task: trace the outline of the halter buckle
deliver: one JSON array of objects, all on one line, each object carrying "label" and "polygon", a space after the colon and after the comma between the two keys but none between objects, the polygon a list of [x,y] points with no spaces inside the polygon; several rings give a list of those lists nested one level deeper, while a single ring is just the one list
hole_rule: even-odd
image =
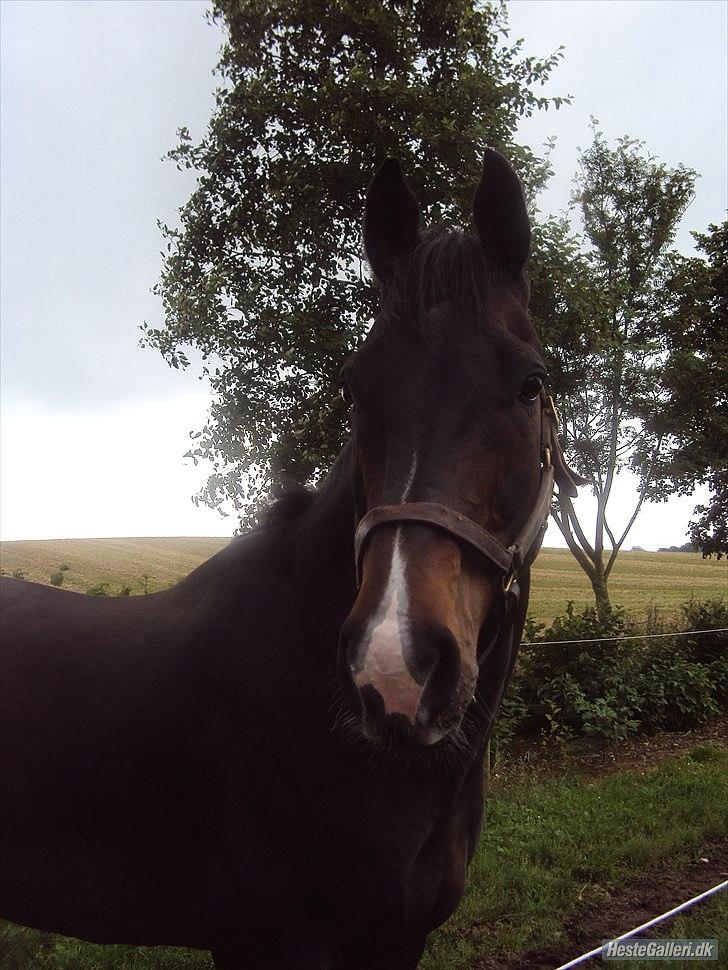
[{"label": "halter buckle", "polygon": [[515,580],[517,575],[515,571],[512,571],[508,576],[504,577],[502,587],[504,593],[508,593]]}]

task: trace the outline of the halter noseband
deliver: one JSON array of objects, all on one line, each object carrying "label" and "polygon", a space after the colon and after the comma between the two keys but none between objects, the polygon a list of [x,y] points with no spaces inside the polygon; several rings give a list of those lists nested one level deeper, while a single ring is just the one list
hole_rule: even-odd
[{"label": "halter noseband", "polygon": [[[373,530],[384,524],[396,522],[416,522],[436,527],[474,548],[488,561],[503,573],[503,591],[508,593],[522,568],[531,564],[537,553],[546,527],[553,494],[555,474],[559,473],[559,488],[571,486],[576,491],[566,468],[557,435],[558,413],[551,397],[541,393],[541,480],[536,500],[527,521],[513,542],[507,547],[486,530],[464,514],[437,503],[417,502],[374,507],[361,518],[355,530],[354,541],[357,586],[360,586],[362,561],[366,541]],[[552,455],[556,460],[556,472]]]}]

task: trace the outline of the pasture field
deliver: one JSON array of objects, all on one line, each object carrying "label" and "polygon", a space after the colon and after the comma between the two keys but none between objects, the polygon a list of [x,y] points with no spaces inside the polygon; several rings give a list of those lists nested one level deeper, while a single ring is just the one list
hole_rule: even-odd
[{"label": "pasture field", "polygon": [[80,592],[100,583],[108,583],[112,595],[125,585],[131,587],[132,594],[142,593],[146,584],[150,593],[174,585],[227,544],[229,540],[224,538],[165,537],[161,538],[119,538],[4,541],[0,543],[0,567],[8,576],[20,568],[27,580],[49,583],[49,576],[65,564],[69,566],[62,587]]},{"label": "pasture field", "polygon": [[[725,850],[728,827],[728,751],[721,743],[701,744],[679,758],[670,758],[651,768],[622,770],[595,778],[564,775],[545,780],[528,776],[496,784],[488,800],[486,827],[469,872],[466,895],[454,916],[430,940],[421,965],[422,970],[478,970],[532,966],[520,955],[544,946],[572,956],[602,942],[599,938],[582,947],[570,941],[570,930],[583,913],[595,913],[627,892],[636,879],[659,883],[670,872],[679,894],[685,865],[701,868],[701,860]],[[0,968],[13,970],[211,970],[212,964],[207,953],[170,949],[145,950],[137,947],[101,947],[4,924],[0,926]],[[690,913],[656,935],[719,937],[723,953],[728,945],[727,898]],[[674,904],[694,894],[689,892],[670,901]]]},{"label": "pasture field", "polygon": [[[26,579],[46,583],[61,565],[68,565],[63,587],[82,592],[99,583],[107,583],[112,595],[124,586],[130,587],[132,594],[161,589],[174,584],[227,543],[228,539],[172,537],[168,538],[124,538],[3,541],[0,545],[0,566],[7,575],[21,569]],[[696,553],[623,552],[619,557],[610,580],[611,601],[638,615],[653,606],[668,616],[677,612],[681,603],[693,596],[698,599],[728,597],[728,560],[704,560]],[[588,581],[568,550],[543,549],[533,569],[530,611],[537,621],[548,622],[564,610],[567,601],[573,600],[577,610],[594,602]]]}]

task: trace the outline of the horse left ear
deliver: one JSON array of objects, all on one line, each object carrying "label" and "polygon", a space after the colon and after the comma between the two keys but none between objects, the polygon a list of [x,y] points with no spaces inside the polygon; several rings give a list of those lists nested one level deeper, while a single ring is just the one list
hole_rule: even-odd
[{"label": "horse left ear", "polygon": [[511,273],[518,275],[525,265],[529,252],[531,231],[524,194],[519,178],[506,158],[493,149],[486,149],[481,180],[476,191],[473,204],[473,217],[480,238],[489,255]]},{"label": "horse left ear", "polygon": [[419,238],[420,212],[417,200],[404,179],[399,161],[390,157],[378,169],[369,187],[366,200],[364,220],[364,247],[368,261],[377,279],[382,283],[390,276],[398,260],[416,246]]}]

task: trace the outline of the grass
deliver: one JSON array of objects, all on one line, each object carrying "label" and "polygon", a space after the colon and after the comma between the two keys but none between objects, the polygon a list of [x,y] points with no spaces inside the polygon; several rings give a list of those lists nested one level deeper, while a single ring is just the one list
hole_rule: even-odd
[{"label": "grass", "polygon": [[[149,576],[146,584],[151,591],[172,585],[225,545],[226,538],[169,538],[72,539],[3,541],[0,545],[0,566],[9,575],[20,568],[27,579],[47,583],[62,563],[69,565],[63,585],[67,588],[83,592],[97,583],[108,583],[112,594],[126,584],[135,593],[143,592],[143,576]],[[626,552],[619,556],[610,581],[611,600],[632,612],[641,613],[655,605],[667,616],[677,613],[680,604],[692,596],[701,599],[725,595],[728,590],[728,561],[703,560],[698,554]],[[568,550],[547,549],[542,551],[533,570],[531,612],[537,620],[548,622],[564,611],[567,600],[573,600],[578,609],[593,603],[593,596],[587,580]]]},{"label": "grass", "polygon": [[[725,891],[705,903],[698,904],[697,908],[680,915],[670,922],[668,928],[655,927],[650,936],[663,939],[718,939],[719,953],[718,961],[706,964],[714,970],[728,967],[728,891]],[[633,960],[628,963],[613,961],[616,966],[629,967],[629,970],[655,970],[659,967],[679,967],[680,963],[649,960]],[[691,961],[684,966],[700,966],[700,961]]]},{"label": "grass", "polygon": [[63,587],[84,593],[90,586],[108,582],[112,594],[122,586],[129,585],[133,593],[143,593],[143,576],[149,576],[147,583],[150,592],[165,588],[178,582],[197,566],[223,548],[229,540],[222,538],[166,537],[162,538],[117,538],[93,539],[25,540],[0,542],[0,565],[6,574],[10,575],[18,569],[22,570],[26,579],[49,584],[49,577],[63,564],[70,566],[64,577]]},{"label": "grass", "polygon": [[[640,936],[639,939],[684,940],[718,940],[718,961],[706,964],[716,970],[728,967],[728,892],[724,891],[707,902],[698,904],[696,908],[681,914],[665,928],[656,927],[645,937]],[[629,970],[653,970],[657,967],[669,967],[673,970],[692,970],[697,966],[707,966],[704,962],[697,960],[672,960],[668,963],[660,960],[629,960]],[[615,959],[615,967],[620,965]]]},{"label": "grass", "polygon": [[[646,772],[626,771],[590,781],[569,776],[540,783],[528,782],[494,791],[489,798],[487,826],[469,873],[467,893],[457,913],[431,939],[421,965],[422,970],[466,970],[479,957],[511,953],[563,942],[563,921],[582,902],[605,900],[610,889],[659,862],[679,867],[707,842],[728,832],[728,750],[704,744],[689,755]],[[167,949],[149,950],[127,947],[100,947],[7,925],[0,946],[4,946],[3,970],[195,970],[209,970],[211,963],[205,953]],[[685,917],[684,935],[711,937],[724,935],[725,900]]]},{"label": "grass", "polygon": [[[641,552],[620,552],[609,581],[611,601],[635,614],[641,614],[654,605],[668,615],[678,614],[680,604],[692,597],[703,600],[728,595],[728,560],[704,559],[697,553]],[[530,610],[537,620],[548,622],[563,611],[567,600],[574,600],[577,611],[594,603],[593,593],[586,577],[568,550],[543,549],[532,570],[532,589]]]},{"label": "grass", "polygon": [[525,784],[496,794],[489,801],[488,823],[470,871],[466,895],[458,911],[432,939],[422,963],[422,970],[456,970],[469,967],[476,955],[487,956],[563,943],[562,922],[578,901],[597,903],[615,885],[664,859],[671,865],[689,857],[703,842],[728,833],[728,751],[713,747],[708,758],[703,745],[696,759],[689,756],[646,773],[620,772],[592,781],[562,777],[542,783]]}]

